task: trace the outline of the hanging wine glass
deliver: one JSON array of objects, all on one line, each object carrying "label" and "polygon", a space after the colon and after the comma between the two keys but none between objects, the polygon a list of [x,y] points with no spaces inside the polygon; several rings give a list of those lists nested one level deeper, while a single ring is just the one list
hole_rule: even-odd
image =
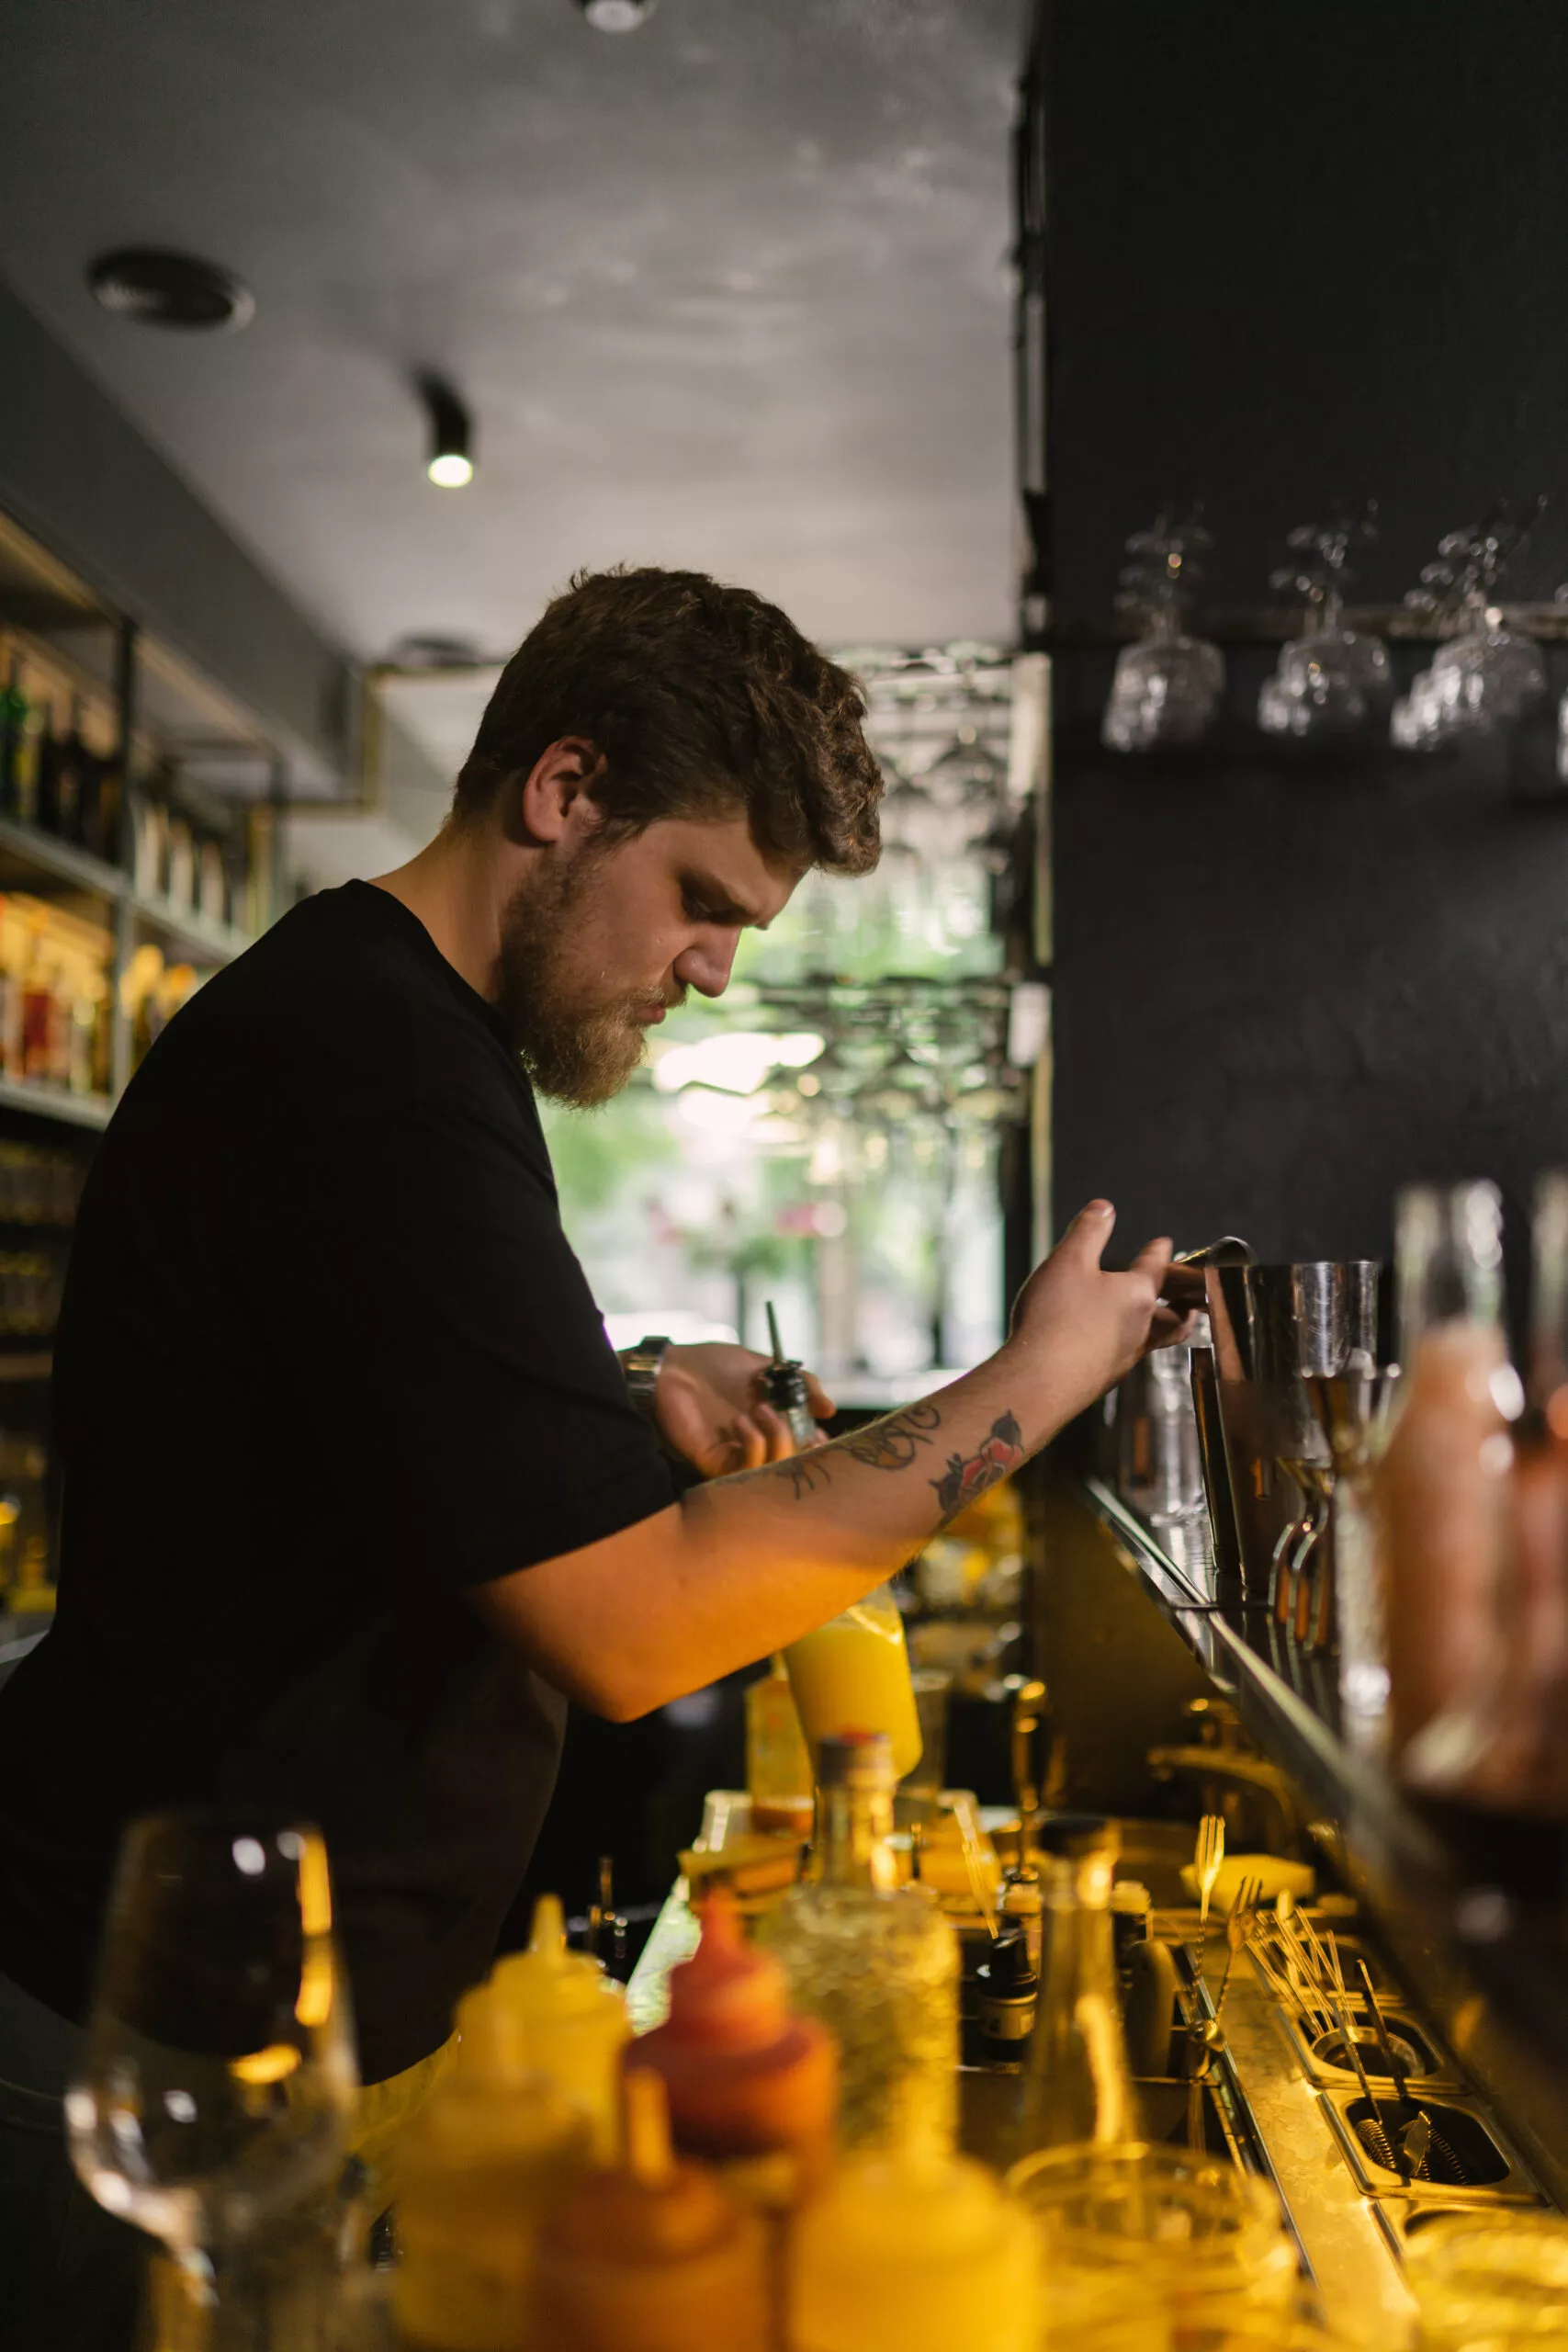
[{"label": "hanging wine glass", "polygon": [[1183,616],[1190,591],[1212,539],[1194,516],[1177,526],[1162,514],[1150,530],[1133,535],[1125,544],[1132,561],[1122,569],[1116,609],[1142,619],[1145,634],[1119,653],[1101,729],[1101,741],[1113,751],[1136,752],[1200,741],[1211,726],[1224,684],[1224,660],[1218,647],[1186,632]]},{"label": "hanging wine glass", "polygon": [[1260,692],[1258,712],[1258,726],[1267,733],[1300,740],[1340,736],[1360,726],[1390,684],[1388,650],[1380,637],[1350,628],[1344,619],[1345,592],[1353,575],[1348,560],[1351,550],[1375,539],[1375,504],[1370,501],[1359,519],[1299,526],[1288,535],[1287,544],[1298,560],[1271,574],[1271,587],[1298,592],[1307,600],[1308,624],[1303,635],[1282,647],[1275,672]]},{"label": "hanging wine glass", "polygon": [[1448,534],[1439,544],[1438,559],[1423,569],[1420,584],[1404,599],[1408,609],[1427,615],[1445,638],[1428,668],[1417,673],[1407,695],[1395,704],[1391,722],[1392,739],[1399,748],[1427,750],[1459,738],[1492,734],[1510,725],[1540,704],[1546,692],[1545,667],[1539,646],[1526,633],[1507,628],[1495,597],[1497,585],[1546,505],[1540,495],[1516,523],[1506,521],[1506,503],[1500,500],[1482,523]]}]

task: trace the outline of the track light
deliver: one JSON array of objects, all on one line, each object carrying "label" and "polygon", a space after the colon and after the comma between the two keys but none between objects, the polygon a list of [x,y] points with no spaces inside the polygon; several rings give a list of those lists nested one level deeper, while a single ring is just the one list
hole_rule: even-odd
[{"label": "track light", "polygon": [[96,257],[86,275],[93,294],[104,309],[143,324],[178,330],[234,331],[247,324],[255,308],[253,293],[232,272],[199,257],[162,249],[121,248]]},{"label": "track light", "polygon": [[638,28],[653,12],[657,0],[576,0],[576,4],[590,26],[598,30],[609,33],[626,33]]},{"label": "track light", "polygon": [[427,373],[419,382],[430,425],[430,453],[426,469],[428,480],[438,488],[452,489],[467,486],[473,479],[472,426],[468,411],[459,396],[445,379]]}]

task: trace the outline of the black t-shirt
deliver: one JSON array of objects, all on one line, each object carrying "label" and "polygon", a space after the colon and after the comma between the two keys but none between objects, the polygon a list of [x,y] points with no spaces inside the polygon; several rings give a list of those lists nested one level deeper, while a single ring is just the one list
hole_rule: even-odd
[{"label": "black t-shirt", "polygon": [[442,957],[418,919],[383,890],[355,882],[301,904],[181,1011],[140,1069],[107,1132],[82,1201],[58,1338],[54,1413],[65,1478],[59,1610],[51,1634],[0,1691],[0,1971],[68,2018],[85,2014],[107,1874],[125,1822],[166,1804],[231,1801],[287,1808],[321,1825],[329,1844],[367,2081],[401,2070],[440,2043],[456,1997],[486,1971],[555,1781],[565,1702],[483,1626],[464,1598],[468,1588],[616,1532],[667,1506],[672,1484],[652,1433],[632,1408],[581,1272],[565,1238],[532,1092],[485,1004]]}]

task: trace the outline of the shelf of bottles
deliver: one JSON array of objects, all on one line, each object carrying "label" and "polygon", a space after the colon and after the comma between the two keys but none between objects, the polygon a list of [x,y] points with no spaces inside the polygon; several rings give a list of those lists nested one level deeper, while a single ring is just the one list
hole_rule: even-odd
[{"label": "shelf of bottles", "polygon": [[155,745],[133,734],[128,756],[118,698],[53,646],[16,627],[0,625],[0,1107],[89,1127],[106,1124],[116,1095],[162,1027],[207,975],[242,951],[267,911],[258,903],[256,811],[186,786]]}]

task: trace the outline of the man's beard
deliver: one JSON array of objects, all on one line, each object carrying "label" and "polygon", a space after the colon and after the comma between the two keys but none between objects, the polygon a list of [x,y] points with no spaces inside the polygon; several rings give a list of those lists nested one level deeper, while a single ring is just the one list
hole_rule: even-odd
[{"label": "man's beard", "polygon": [[643,1058],[646,1034],[633,1014],[662,995],[657,984],[605,1002],[584,1002],[581,983],[570,979],[569,937],[600,858],[590,848],[563,867],[543,861],[537,872],[518,886],[502,917],[494,1010],[539,1093],[570,1105],[584,1108],[604,1102],[623,1089]]}]

